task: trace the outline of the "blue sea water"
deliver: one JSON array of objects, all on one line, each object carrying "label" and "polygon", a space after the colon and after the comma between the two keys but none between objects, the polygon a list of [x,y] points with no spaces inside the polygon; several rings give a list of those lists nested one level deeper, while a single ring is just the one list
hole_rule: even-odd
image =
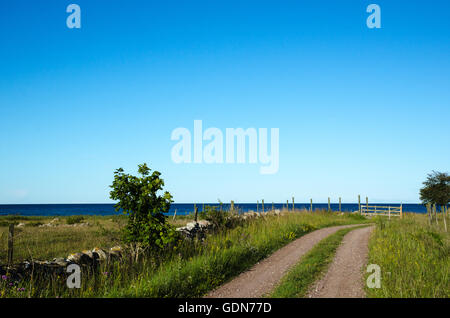
[{"label": "blue sea water", "polygon": [[[22,204],[15,205],[0,205],[0,215],[44,216],[58,216],[81,215],[110,215],[119,214],[122,212],[116,212],[114,208],[114,204]],[[168,214],[173,215],[175,211],[179,215],[191,214],[194,210],[194,203],[173,203]],[[403,204],[403,212],[426,213],[426,208],[420,204]],[[257,207],[256,203],[235,203],[235,207],[241,213],[249,211],[256,211]],[[342,211],[347,212],[352,212],[358,210],[358,204],[352,203],[342,204]],[[295,203],[295,209],[304,209],[310,209],[310,203]],[[328,203],[313,203],[313,210],[318,209],[327,209]],[[200,212],[203,206],[209,205],[219,207],[218,203],[196,203]],[[274,209],[280,209],[286,206],[286,204],[280,203],[274,203]],[[399,204],[369,203],[372,205],[382,205],[399,206]],[[331,204],[331,209],[335,211],[339,210],[339,204]],[[272,209],[272,203],[265,204],[265,210]],[[223,204],[223,209],[226,210],[230,208],[230,204]],[[258,209],[263,210],[260,202]],[[288,206],[291,208],[291,204]]]}]

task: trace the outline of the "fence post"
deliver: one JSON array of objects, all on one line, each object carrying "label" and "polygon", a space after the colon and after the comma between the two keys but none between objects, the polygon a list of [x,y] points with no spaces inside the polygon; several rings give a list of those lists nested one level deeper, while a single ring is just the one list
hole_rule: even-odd
[{"label": "fence post", "polygon": [[366,213],[368,213],[368,198],[366,195]]},{"label": "fence post", "polygon": [[294,212],[295,208],[294,195],[292,198],[292,209]]},{"label": "fence post", "polygon": [[426,208],[427,208],[427,212],[429,224],[431,227],[432,222],[431,209],[431,203],[427,203]]},{"label": "fence post", "polygon": [[402,219],[403,212],[402,209],[402,204],[401,202],[400,211],[400,218]]},{"label": "fence post", "polygon": [[173,220],[175,220],[177,211],[177,209],[175,209],[174,216],[173,215]]},{"label": "fence post", "polygon": [[[391,207],[389,206],[388,217],[390,221],[391,210]],[[400,214],[401,216],[401,213]]]},{"label": "fence post", "polygon": [[194,203],[194,208],[195,214],[194,219],[197,224],[198,214],[198,209],[196,205]]},{"label": "fence post", "polygon": [[328,212],[332,211],[331,210],[330,205],[330,197],[328,197]]},{"label": "fence post", "polygon": [[274,202],[272,202],[272,213],[274,210]]},{"label": "fence post", "polygon": [[447,226],[446,222],[445,207],[443,206],[441,206],[441,212],[443,216],[443,219],[445,232],[447,232]]},{"label": "fence post", "polygon": [[342,212],[341,207],[341,197],[339,197],[339,212],[341,213]]},{"label": "fence post", "polygon": [[313,210],[313,201],[311,197],[310,202],[310,212],[314,211]]},{"label": "fence post", "polygon": [[436,206],[436,204],[433,204],[433,213],[435,218],[436,224],[437,226],[438,224],[437,213],[436,209],[437,211]]},{"label": "fence post", "polygon": [[358,195],[358,210],[361,215],[362,210],[361,212],[361,204],[360,195]]},{"label": "fence post", "polygon": [[234,202],[235,201],[231,200],[230,205],[230,209],[232,214],[236,214],[234,212]]},{"label": "fence post", "polygon": [[264,207],[264,199],[262,199],[262,212],[264,213],[265,212]]},{"label": "fence post", "polygon": [[448,219],[448,206],[445,206],[445,215]]},{"label": "fence post", "polygon": [[289,213],[289,203],[287,199],[287,203],[286,207]]},{"label": "fence post", "polygon": [[13,245],[14,233],[14,224],[12,223],[13,224],[9,224],[8,244],[8,251],[7,255],[8,259],[8,265],[13,265],[13,249],[14,243]]}]

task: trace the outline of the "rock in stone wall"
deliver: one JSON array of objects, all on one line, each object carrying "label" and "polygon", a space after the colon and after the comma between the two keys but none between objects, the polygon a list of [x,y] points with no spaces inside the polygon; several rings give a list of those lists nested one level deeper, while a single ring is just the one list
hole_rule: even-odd
[{"label": "rock in stone wall", "polygon": [[192,239],[196,237],[204,237],[208,231],[212,229],[212,225],[213,224],[208,221],[204,220],[199,220],[201,221],[195,222],[195,221],[187,223],[186,226],[177,228],[178,233],[179,232],[186,238]]}]

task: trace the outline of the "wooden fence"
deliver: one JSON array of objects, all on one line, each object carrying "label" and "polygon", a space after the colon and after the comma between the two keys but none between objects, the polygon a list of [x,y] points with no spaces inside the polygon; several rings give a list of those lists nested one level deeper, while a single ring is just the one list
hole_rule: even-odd
[{"label": "wooden fence", "polygon": [[371,205],[365,204],[367,205],[361,205],[360,207],[360,211],[361,215],[368,216],[386,216],[391,217],[397,216],[401,218],[402,218],[403,212],[402,205],[398,206],[387,206]]}]

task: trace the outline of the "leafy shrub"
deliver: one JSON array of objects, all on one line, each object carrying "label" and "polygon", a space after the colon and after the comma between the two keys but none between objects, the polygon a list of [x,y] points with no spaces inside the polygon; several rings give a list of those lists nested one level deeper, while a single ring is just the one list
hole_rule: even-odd
[{"label": "leafy shrub", "polygon": [[115,206],[117,212],[121,210],[128,215],[128,222],[124,230],[124,240],[129,243],[138,243],[146,248],[155,249],[160,249],[176,242],[178,238],[178,234],[174,228],[166,222],[166,216],[163,214],[168,212],[172,201],[172,197],[170,193],[166,191],[162,195],[158,193],[163,190],[164,182],[160,177],[161,173],[155,170],[151,175],[150,170],[145,163],[138,166],[139,177],[124,173],[122,168],[117,169],[114,173],[114,179],[113,183],[110,187],[113,189],[110,194],[111,199],[119,201]]},{"label": "leafy shrub", "polygon": [[242,224],[244,221],[240,218],[232,214],[228,211],[224,211],[223,209],[217,207],[211,206],[206,206],[204,211],[200,212],[200,217],[212,223],[215,230],[220,230],[225,228],[230,229]]},{"label": "leafy shrub", "polygon": [[84,219],[84,217],[82,216],[70,216],[66,219],[66,223],[70,225],[75,224],[81,223]]},{"label": "leafy shrub", "polygon": [[201,216],[208,221],[212,223],[214,228],[217,229],[223,228],[226,222],[227,216],[228,213],[220,210],[216,207],[212,206],[206,206],[204,211],[202,211],[202,215]]}]

